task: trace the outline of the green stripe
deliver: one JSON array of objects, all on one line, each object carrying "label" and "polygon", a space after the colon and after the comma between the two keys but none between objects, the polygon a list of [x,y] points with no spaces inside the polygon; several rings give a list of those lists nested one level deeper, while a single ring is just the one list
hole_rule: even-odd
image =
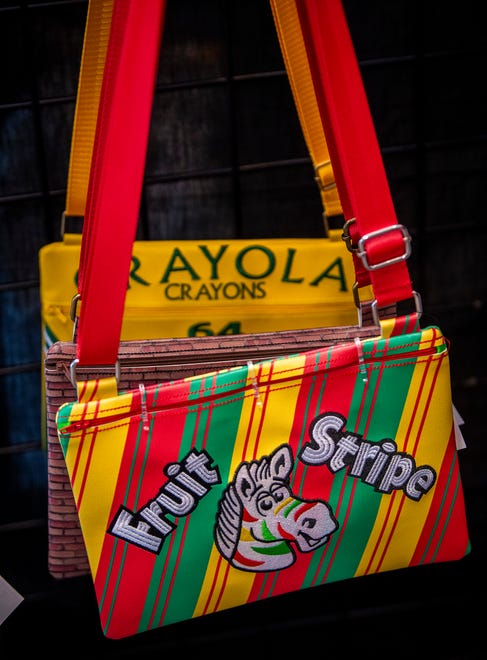
[{"label": "green stripe", "polygon": [[[258,593],[255,600],[262,600],[263,596],[265,598],[272,596],[276,585],[279,578],[280,572],[278,571],[270,572],[269,570],[263,577],[262,583]],[[267,590],[267,595],[265,596],[267,584],[270,580],[270,584],[271,583]]]},{"label": "green stripe", "polygon": [[[310,407],[314,392],[317,380],[321,379],[320,390],[317,402],[317,408],[320,409],[320,404],[326,387],[327,377],[326,373],[313,375],[312,384],[309,391],[304,414],[307,423],[302,423],[301,427],[301,431],[296,451],[295,459],[301,451],[304,443],[308,441],[309,420],[313,413],[310,413]],[[293,478],[291,482],[293,489],[293,493],[301,495],[303,491],[306,475],[308,470],[307,466],[303,464],[301,483],[297,484]],[[319,369],[322,352],[316,354],[315,363],[315,369]],[[329,348],[327,352],[326,367],[328,367],[332,352]],[[316,410],[313,412],[316,414]]]},{"label": "green stripe", "polygon": [[44,347],[47,351],[55,342],[59,341],[59,339],[54,333],[47,323],[45,323],[43,329],[43,333]]},{"label": "green stripe", "polygon": [[[122,557],[119,568],[116,581],[114,587],[114,593],[104,627],[104,632],[106,635],[110,627],[111,619],[116,601],[116,596],[122,577],[123,567],[128,550],[128,544],[124,542],[122,553]],[[104,589],[101,597],[99,600],[99,610],[102,610],[110,577],[111,576],[117,547],[119,543],[119,539],[116,539],[113,545],[112,552],[106,575],[107,575]]]},{"label": "green stripe", "polygon": [[[363,390],[365,384],[360,376],[357,379],[347,421],[347,431],[363,434],[368,420],[366,439],[376,443],[386,438],[395,439],[408,393],[415,366],[414,364],[402,365],[397,368],[386,367],[382,370],[380,384],[378,385],[379,369],[373,371],[369,376],[368,389],[361,415],[359,419]],[[341,510],[334,512],[342,526],[346,512],[346,504],[351,494],[352,484],[356,484],[352,506],[348,516],[345,529],[339,529],[330,541],[330,547],[325,549],[329,562],[336,545],[340,544],[326,581],[328,582],[349,578],[355,575],[374,525],[382,498],[391,496],[378,494],[373,487],[351,476],[346,486]],[[422,333],[408,334],[407,347],[399,349],[405,342],[402,336],[389,338],[389,350],[408,352],[415,349]],[[346,475],[336,474],[332,491],[331,506],[337,505],[339,491]],[[364,355],[373,350],[374,340],[364,342]],[[378,349],[384,352],[387,340],[383,339],[378,341]],[[322,581],[328,566],[324,565],[319,580]],[[378,386],[378,393],[374,397]]]},{"label": "green stripe", "polygon": [[[57,426],[59,432],[64,428],[69,425],[70,421],[70,417],[73,407],[77,404],[77,400],[73,402],[69,402],[61,405],[57,413]],[[66,434],[59,437],[60,442],[64,457],[66,455],[69,444],[70,438],[70,434]]]},{"label": "green stripe", "polygon": [[[210,410],[205,407],[200,412],[199,420],[196,406],[187,415],[179,456],[180,460],[186,456],[193,446],[198,450],[202,450],[206,434],[205,451],[211,456],[213,465],[218,467],[222,483],[214,486],[203,497],[189,517],[176,519],[177,528],[174,532],[174,549],[169,559],[162,589],[162,596],[156,611],[154,625],[158,625],[168,590],[173,579],[171,598],[163,620],[164,625],[192,618],[200,593],[213,545],[213,531],[218,503],[227,484],[232,456],[232,449],[238,429],[243,402],[241,397],[236,401],[232,401],[224,405],[216,405]],[[159,586],[167,556],[167,550],[157,560],[151,582],[155,587],[149,591],[140,625],[141,631],[147,627],[155,602],[156,590]],[[236,378],[245,378],[247,370],[245,366],[236,373],[218,375],[218,384],[234,382]],[[197,398],[201,395],[201,379],[196,379],[191,384],[189,400]],[[175,564],[183,533],[186,528],[183,551],[177,569]],[[212,377],[208,377],[202,381],[210,394]]]}]

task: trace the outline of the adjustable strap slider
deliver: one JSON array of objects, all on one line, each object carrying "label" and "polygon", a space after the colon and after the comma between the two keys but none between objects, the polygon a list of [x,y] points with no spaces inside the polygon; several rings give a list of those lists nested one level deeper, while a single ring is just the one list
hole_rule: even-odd
[{"label": "adjustable strap slider", "polygon": [[82,228],[83,228],[84,216],[67,214],[65,210],[61,217],[61,226],[60,230],[61,238],[64,239],[66,235],[74,235],[81,240]]},{"label": "adjustable strap slider", "polygon": [[[369,271],[374,271],[400,262],[408,259],[411,253],[411,238],[407,228],[399,224],[395,224],[366,234],[359,239],[357,249],[357,255],[361,260],[365,269]],[[366,248],[366,243],[374,239],[398,231],[402,234],[404,250],[402,254],[396,256],[373,264],[369,260]]]},{"label": "adjustable strap slider", "polygon": [[323,193],[336,187],[336,183],[334,177],[331,161],[327,160],[322,162],[318,163],[314,166],[315,175],[315,179],[319,188]]},{"label": "adjustable strap slider", "polygon": [[[107,369],[113,368],[114,372],[114,376],[117,383],[120,381],[121,373],[121,369],[119,360],[117,359],[114,365],[101,365],[89,367],[92,369],[95,368],[99,371]],[[70,367],[70,378],[71,382],[76,389],[78,384],[77,375],[77,369],[80,361],[76,358],[71,362]]]},{"label": "adjustable strap slider", "polygon": [[325,235],[330,239],[339,241],[342,236],[343,226],[344,222],[344,218],[343,214],[338,214],[328,215],[325,210],[322,215],[325,231]]}]

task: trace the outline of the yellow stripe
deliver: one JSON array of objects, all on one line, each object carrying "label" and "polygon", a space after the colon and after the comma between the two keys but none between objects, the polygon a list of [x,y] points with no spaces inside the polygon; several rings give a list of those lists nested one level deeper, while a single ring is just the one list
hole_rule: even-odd
[{"label": "yellow stripe", "polygon": [[[82,419],[100,424],[106,417],[128,413],[132,403],[132,394],[128,392],[117,395],[116,392],[113,396],[99,401],[96,399],[87,403],[82,402],[73,406],[70,413],[69,423],[77,422]],[[96,381],[89,381],[86,388],[88,392],[87,396],[83,396],[83,400],[87,398],[92,390],[93,386]],[[116,384],[116,378],[103,379],[107,387],[111,386],[111,381]]]},{"label": "yellow stripe", "polygon": [[[79,446],[81,441],[81,448],[75,481],[72,485],[74,497],[78,507],[80,523],[84,535],[92,576],[96,575],[104,538],[109,522],[109,517],[125,445],[129,422],[125,420],[104,431],[102,426],[95,429],[98,434],[95,438],[93,453],[88,468],[88,462],[92,445],[93,432],[71,434],[66,459],[69,477],[72,478]],[[117,413],[126,413],[130,410],[131,395],[124,395],[117,398]],[[110,399],[100,402],[99,418],[114,413],[114,399]],[[90,413],[87,418],[91,420],[97,403],[89,404]],[[86,477],[86,482],[83,489],[81,506],[78,506],[82,485]],[[80,404],[80,407],[86,408],[86,404]]]},{"label": "yellow stripe", "polygon": [[[242,460],[252,460],[255,454],[256,459],[269,454],[278,446],[288,441],[293,422],[299,387],[282,387],[274,386],[267,401],[265,388],[260,388],[262,406],[258,406],[254,396],[248,396],[243,403],[240,420],[229,476],[230,481]],[[254,574],[230,567],[217,550],[214,546],[208,563],[208,567],[195,611],[194,616],[200,616],[206,607],[207,613],[234,607],[247,602],[254,582]],[[274,362],[274,374],[285,371],[298,377],[302,374],[305,361],[304,357],[299,356],[295,358]],[[271,362],[266,362],[259,379],[264,380],[269,373]],[[217,573],[216,584],[208,608],[207,601],[215,577]],[[265,410],[265,419],[260,438],[258,434],[262,417]],[[230,568],[222,595],[223,582],[228,568]],[[253,384],[250,373],[247,383]],[[252,409],[254,414],[250,428]],[[244,449],[246,441],[248,441],[246,452]]]},{"label": "yellow stripe", "polygon": [[113,377],[102,378],[89,381],[77,381],[78,402],[82,403],[101,400],[100,409],[102,410],[106,407],[104,404],[104,399],[115,397],[117,396],[117,388],[118,384],[116,379],[113,375]]},{"label": "yellow stripe", "polygon": [[[412,425],[411,418],[427,363],[423,361],[416,366],[395,440],[400,451],[412,452],[416,439],[421,435],[415,455],[416,465],[431,465],[436,468],[440,466],[447,449],[452,423],[451,405],[444,405],[451,400],[448,357],[444,357],[435,385],[433,381],[437,367],[436,360],[430,364],[417,410]],[[360,575],[365,572],[377,543],[378,547],[368,572],[376,572],[379,568],[383,571],[390,570],[409,563],[413,555],[422,531],[436,487],[436,484],[419,502],[411,500],[399,491],[393,496],[383,496],[374,527],[356,574]],[[382,523],[393,501],[387,524],[384,529]],[[420,428],[425,411],[429,405],[423,428]],[[429,403],[428,396],[433,386],[435,391]],[[395,521],[402,503],[400,519]],[[406,435],[411,424],[411,429],[406,443]],[[382,561],[382,554],[386,549],[386,555]],[[394,534],[392,529],[395,523]]]}]

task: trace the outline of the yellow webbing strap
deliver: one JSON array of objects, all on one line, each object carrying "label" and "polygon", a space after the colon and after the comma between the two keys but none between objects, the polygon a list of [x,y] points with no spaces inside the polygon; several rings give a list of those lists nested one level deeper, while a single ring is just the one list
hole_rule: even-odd
[{"label": "yellow webbing strap", "polygon": [[325,221],[326,217],[342,215],[342,209],[330,160],[328,148],[317,101],[295,0],[270,0],[271,7],[281,49],[303,133],[315,170],[324,209]]},{"label": "yellow webbing strap", "polygon": [[[84,217],[85,207],[97,116],[114,0],[89,0],[75,112],[67,183],[65,216]],[[342,209],[337,190],[312,79],[296,6],[296,0],[270,0],[273,15],[280,46],[305,140],[314,166],[323,206],[325,222],[327,217],[342,215]],[[68,243],[80,243],[81,233],[63,232],[63,240]],[[331,229],[328,234],[341,236],[342,231]]]},{"label": "yellow webbing strap", "polygon": [[[101,89],[114,0],[90,0],[88,7],[74,118],[67,183],[65,216],[84,217],[85,208],[92,155]],[[81,241],[81,233],[72,233],[63,231],[63,241],[70,243]]]}]

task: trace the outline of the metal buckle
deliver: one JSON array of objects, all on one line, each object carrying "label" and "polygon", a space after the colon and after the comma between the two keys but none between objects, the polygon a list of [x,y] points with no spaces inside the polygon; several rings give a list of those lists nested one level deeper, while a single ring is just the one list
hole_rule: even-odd
[{"label": "metal buckle", "polygon": [[[333,238],[333,240],[338,240],[341,236],[340,231],[343,230],[343,214],[328,215],[324,211],[322,215],[325,231],[325,235],[330,238]],[[336,225],[338,226],[331,226]]]},{"label": "metal buckle", "polygon": [[[396,224],[366,234],[358,240],[358,245],[357,256],[360,258],[365,268],[370,271],[377,270],[397,263],[405,260],[411,255],[411,238],[407,228],[400,224]],[[403,237],[404,245],[404,253],[401,255],[372,265],[368,262],[367,255],[365,248],[365,243],[369,240],[392,232],[395,231],[400,231]]]},{"label": "metal buckle", "polygon": [[66,220],[66,211],[63,211],[62,214],[61,218],[61,222],[60,233],[61,239],[64,237]]},{"label": "metal buckle", "polygon": [[363,321],[362,308],[358,292],[358,283],[354,282],[352,286],[352,291],[354,303],[356,307],[358,316],[358,325],[361,329],[363,326]]},{"label": "metal buckle", "polygon": [[[77,367],[80,361],[76,358],[71,362],[70,367],[70,378],[71,382],[76,389],[77,386],[76,373]],[[115,376],[117,383],[120,381],[121,372],[119,359],[114,365]],[[110,365],[100,365],[101,366],[98,368],[107,367]]]},{"label": "metal buckle", "polygon": [[352,291],[354,303],[357,309],[360,310],[361,304],[358,292],[358,282],[357,284],[356,280],[352,286]]},{"label": "metal buckle", "polygon": [[[418,320],[420,318],[423,312],[422,300],[420,295],[417,291],[413,291],[413,297],[415,305],[415,311],[418,316]],[[371,309],[374,323],[376,325],[380,325],[379,315],[378,310],[377,304],[377,300],[374,300],[371,305]]]},{"label": "metal buckle", "polygon": [[343,226],[342,239],[344,241],[349,252],[353,253],[357,252],[357,246],[352,243],[351,234],[350,236],[349,228],[352,223],[356,221],[355,217],[346,221]]},{"label": "metal buckle", "polygon": [[65,234],[81,234],[84,220],[84,216],[74,215],[67,215],[65,210],[64,212],[63,210],[61,218],[61,224],[60,231],[61,239],[64,239]]},{"label": "metal buckle", "polygon": [[[354,303],[357,309],[358,319],[358,326],[363,328],[363,305],[360,299],[358,291],[359,291],[359,287],[356,281],[352,286],[352,291]],[[371,309],[373,304],[371,301],[370,305]],[[375,325],[379,325],[376,322]]]},{"label": "metal buckle", "polygon": [[70,318],[73,323],[72,341],[74,342],[76,341],[77,327],[78,322],[77,309],[78,302],[82,299],[79,293],[78,293],[73,296],[71,301],[70,310]]},{"label": "metal buckle", "polygon": [[330,183],[325,185],[322,179],[319,174],[319,170],[323,168],[329,168],[332,174],[332,169],[331,160],[327,160],[317,164],[314,166],[315,176],[315,180],[317,183],[320,190],[324,192],[333,188],[336,187],[336,183],[334,180]]},{"label": "metal buckle", "polygon": [[77,315],[77,305],[81,297],[79,293],[78,293],[73,296],[70,307],[70,318],[73,323],[77,322],[76,321]]}]

